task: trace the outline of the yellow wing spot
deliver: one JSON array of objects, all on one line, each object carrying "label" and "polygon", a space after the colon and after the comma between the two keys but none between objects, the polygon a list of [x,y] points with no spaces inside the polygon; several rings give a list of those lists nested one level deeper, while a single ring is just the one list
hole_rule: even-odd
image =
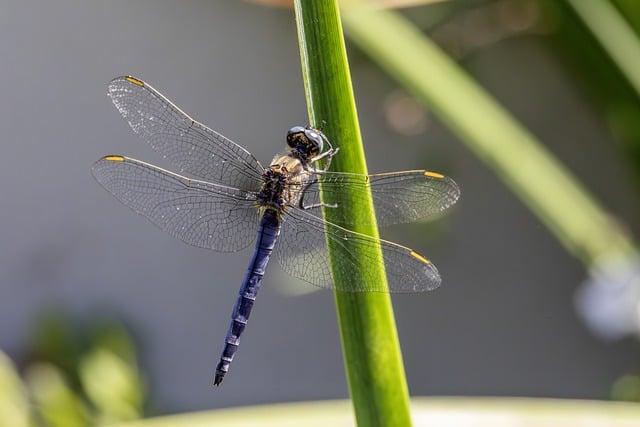
[{"label": "yellow wing spot", "polygon": [[143,81],[131,76],[126,76],[125,79],[129,82],[133,84],[141,87],[144,86],[144,82]]},{"label": "yellow wing spot", "polygon": [[410,254],[413,257],[426,264],[431,264],[431,262],[426,258],[418,253],[414,251],[411,251]]},{"label": "yellow wing spot", "polygon": [[114,155],[109,155],[111,156],[106,156],[105,155],[104,160],[118,162],[122,162],[126,159],[122,156]]},{"label": "yellow wing spot", "polygon": [[430,171],[425,171],[424,174],[425,176],[438,179],[442,179],[446,177],[445,176],[439,173]]}]

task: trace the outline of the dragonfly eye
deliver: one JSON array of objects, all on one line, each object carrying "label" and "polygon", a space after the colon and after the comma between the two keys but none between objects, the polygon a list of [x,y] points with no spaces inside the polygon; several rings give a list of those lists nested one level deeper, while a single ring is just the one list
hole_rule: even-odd
[{"label": "dragonfly eye", "polygon": [[319,154],[323,151],[323,139],[321,134],[316,130],[312,128],[307,128],[304,132],[307,139],[309,143],[308,151],[311,156],[315,156]]},{"label": "dragonfly eye", "polygon": [[286,139],[289,147],[294,148],[301,144],[304,144],[304,140],[305,128],[301,126],[295,126],[288,130]]}]

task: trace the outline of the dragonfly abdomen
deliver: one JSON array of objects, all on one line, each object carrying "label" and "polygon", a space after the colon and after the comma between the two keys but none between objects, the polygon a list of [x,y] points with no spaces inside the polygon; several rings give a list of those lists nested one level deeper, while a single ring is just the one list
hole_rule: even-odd
[{"label": "dragonfly abdomen", "polygon": [[280,221],[276,212],[270,209],[265,211],[261,221],[253,257],[240,290],[239,295],[232,314],[232,319],[225,340],[223,351],[216,369],[214,385],[219,385],[228,371],[231,363],[239,345],[239,339],[245,328],[265,273],[268,262],[273,250],[280,231]]}]

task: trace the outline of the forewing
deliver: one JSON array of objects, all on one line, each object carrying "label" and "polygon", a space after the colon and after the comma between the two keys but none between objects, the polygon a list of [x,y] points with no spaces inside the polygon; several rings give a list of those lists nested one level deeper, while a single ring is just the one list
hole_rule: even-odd
[{"label": "forewing", "polygon": [[223,252],[233,252],[244,248],[252,242],[256,235],[258,223],[258,212],[255,206],[255,193],[186,178],[143,162],[121,156],[106,156],[94,164],[92,172],[97,181],[120,201],[171,235],[191,245]]},{"label": "forewing", "polygon": [[[341,198],[345,193],[355,198],[355,202],[362,202],[370,191],[373,201],[378,225],[382,226],[419,221],[433,217],[443,212],[451,206],[459,199],[460,189],[452,179],[438,173],[424,170],[408,171],[368,175],[332,172],[315,175],[315,181],[303,190],[303,205],[310,206],[320,203],[320,185],[322,185],[324,203],[333,204],[349,209],[348,205],[344,206]],[[311,211],[319,215],[319,207]]]},{"label": "forewing", "polygon": [[263,168],[255,158],[246,150],[225,137],[194,120],[148,84],[134,77],[124,76],[112,80],[108,86],[108,94],[116,107],[135,132],[178,168],[178,171],[205,180],[245,190],[257,190],[260,184]]},{"label": "forewing", "polygon": [[[276,246],[277,258],[282,268],[291,275],[314,285],[325,288],[333,288],[333,278],[327,245],[327,241],[332,241],[332,247],[338,252],[334,258],[336,273],[342,277],[350,278],[338,289],[349,292],[359,292],[363,291],[405,293],[429,291],[438,287],[441,281],[438,271],[431,262],[419,254],[406,247],[351,231],[323,220],[310,213],[299,210],[289,210],[284,214],[281,236]],[[384,287],[374,272],[383,262],[389,288]],[[383,261],[374,253],[381,249]],[[357,252],[362,258],[355,257]]]}]

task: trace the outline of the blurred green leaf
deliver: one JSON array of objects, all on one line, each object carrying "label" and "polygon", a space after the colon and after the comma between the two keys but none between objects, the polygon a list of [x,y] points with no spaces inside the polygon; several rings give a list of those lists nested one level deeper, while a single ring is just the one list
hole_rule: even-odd
[{"label": "blurred green leaf", "polygon": [[[613,61],[611,56],[598,41],[594,34],[569,4],[563,1],[546,0],[542,2],[545,19],[555,21],[555,30],[550,40],[559,61],[567,65],[572,78],[587,95],[592,107],[602,115],[614,137],[619,141],[624,154],[623,158],[634,168],[636,186],[640,187],[640,118],[640,97],[622,71]],[[632,0],[633,3],[617,1],[620,5],[625,4],[625,9],[640,11],[640,2]]]},{"label": "blurred green leaf", "polygon": [[113,352],[102,348],[97,348],[82,358],[79,369],[82,386],[90,400],[99,411],[100,422],[111,423],[116,421],[131,420],[141,418],[143,410],[144,392],[139,373],[135,367]]},{"label": "blurred green leaf", "polygon": [[0,424],[13,427],[29,427],[31,423],[29,403],[27,395],[20,378],[12,362],[4,353],[0,352]]},{"label": "blurred green leaf", "polygon": [[[36,363],[29,368],[27,378],[40,415],[50,427],[65,426],[100,425],[117,421],[138,419],[142,416],[146,392],[141,376],[137,369],[136,348],[124,324],[106,315],[92,315],[88,321],[74,322],[65,312],[49,310],[40,318],[34,340],[34,356]],[[82,328],[75,328],[75,324],[81,324]]]},{"label": "blurred green leaf", "polygon": [[620,13],[616,7],[608,0],[567,0],[611,57],[640,96],[640,40],[628,22]]},{"label": "blurred green leaf", "polygon": [[32,340],[33,354],[33,358],[40,361],[46,361],[60,368],[69,379],[73,385],[77,384],[76,366],[78,365],[83,344],[80,336],[77,332],[74,326],[74,321],[64,311],[53,309],[46,309],[42,314],[38,316]]},{"label": "blurred green leaf", "polygon": [[112,318],[102,318],[95,321],[87,331],[89,338],[91,348],[98,348],[110,351],[114,354],[120,356],[123,360],[132,365],[137,364],[135,345],[129,333],[124,324]]},{"label": "blurred green leaf", "polygon": [[625,375],[615,382],[612,388],[612,399],[621,401],[640,402],[640,376],[634,375]]},{"label": "blurred green leaf", "polygon": [[636,0],[612,0],[612,2],[621,12],[634,29],[636,33],[640,35],[640,3]]},{"label": "blurred green leaf", "polygon": [[90,412],[81,399],[69,386],[62,371],[51,363],[38,363],[29,367],[26,373],[26,381],[37,406],[39,414],[48,427],[85,427],[91,424]]},{"label": "blurred green leaf", "polygon": [[436,45],[405,19],[396,13],[385,11],[372,11],[352,0],[344,17],[345,27],[352,40],[411,93],[430,107],[439,117],[480,159],[484,161],[543,222],[569,251],[588,265],[610,258],[621,256],[626,257],[635,251],[633,242],[612,219],[602,206],[596,202],[586,189],[549,151]]}]

